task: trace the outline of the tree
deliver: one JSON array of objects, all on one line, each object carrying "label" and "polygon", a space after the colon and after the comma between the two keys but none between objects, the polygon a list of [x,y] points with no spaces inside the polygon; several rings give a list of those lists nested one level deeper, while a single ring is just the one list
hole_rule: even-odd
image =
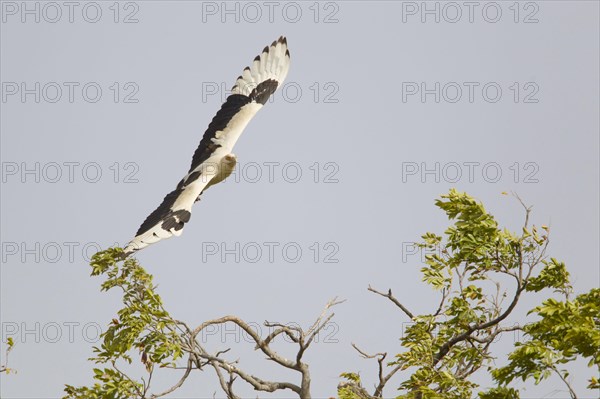
[{"label": "tree", "polygon": [[[417,245],[427,253],[422,271],[423,279],[440,297],[439,304],[431,313],[420,315],[412,313],[390,290],[383,292],[369,286],[369,291],[390,301],[412,322],[399,341],[405,350],[388,360],[387,353],[368,354],[353,343],[354,348],[363,358],[376,359],[378,382],[371,393],[364,387],[357,373],[342,373],[343,381],[337,386],[340,399],[367,399],[383,397],[383,389],[394,380],[400,391],[399,398],[430,399],[456,399],[471,398],[478,385],[470,379],[477,370],[488,369],[498,386],[478,394],[481,399],[519,398],[519,392],[508,385],[517,378],[539,382],[553,373],[558,374],[568,388],[572,398],[577,397],[568,380],[568,373],[561,367],[579,357],[585,358],[600,371],[600,288],[571,299],[573,290],[564,264],[546,255],[549,239],[549,227],[529,226],[530,208],[525,207],[525,219],[521,233],[517,234],[501,228],[481,204],[466,194],[452,190],[435,203],[454,222],[442,236],[427,232]],[[112,248],[95,254],[91,262],[93,276],[103,276],[102,290],[122,289],[124,305],[102,336],[102,342],[91,359],[103,367],[94,369],[94,384],[89,387],[65,386],[66,398],[157,398],[176,391],[195,370],[212,369],[223,392],[229,398],[238,398],[233,382],[240,381],[263,393],[289,389],[301,398],[311,398],[309,365],[302,358],[318,333],[332,318],[331,308],[339,303],[335,298],[329,302],[313,324],[304,329],[280,323],[264,322],[273,331],[263,337],[236,315],[207,321],[194,328],[170,315],[152,283],[153,278],[133,258],[123,259],[122,248]],[[297,382],[270,381],[241,369],[237,360],[231,360],[229,348],[207,349],[197,341],[198,334],[208,327],[233,322],[255,343],[255,348],[277,365],[297,372]],[[558,298],[551,297],[528,313],[538,318],[522,325],[508,324],[508,318],[516,309],[522,295],[546,290],[553,289]],[[494,341],[503,332],[521,330],[525,341],[517,342],[504,367],[495,368],[491,348]],[[179,370],[181,374],[169,389],[155,393],[151,385],[153,375],[162,368]],[[277,338],[284,338],[295,347],[295,356],[291,360],[281,356],[272,345]],[[138,355],[145,368],[145,376],[137,378],[127,369]],[[598,378],[589,378],[589,389],[599,388]],[[504,288],[510,281],[513,286],[510,291]]]},{"label": "tree", "polygon": [[[94,255],[91,261],[92,275],[107,277],[100,287],[104,292],[119,287],[123,294],[123,306],[102,336],[102,345],[93,349],[97,355],[89,360],[109,367],[94,368],[94,385],[87,387],[65,386],[66,398],[92,399],[97,398],[159,398],[175,391],[182,386],[193,370],[213,369],[220,386],[228,398],[238,398],[234,389],[234,382],[239,379],[249,384],[257,391],[270,392],[289,389],[302,398],[310,398],[310,374],[308,366],[303,360],[303,356],[317,335],[334,315],[329,309],[339,303],[335,298],[329,302],[313,324],[305,330],[297,326],[264,322],[273,331],[263,338],[246,322],[234,315],[207,321],[194,328],[182,321],[173,318],[165,308],[152,282],[153,277],[144,270],[133,257],[123,261],[122,248],[111,248]],[[199,342],[198,335],[208,327],[232,322],[244,331],[255,343],[255,349],[261,351],[268,359],[285,368],[296,371],[300,377],[299,383],[266,380],[241,369],[236,360],[227,360],[224,356],[229,353],[229,348],[210,351]],[[171,387],[161,392],[153,392],[151,384],[153,375],[161,368],[181,370],[182,376]],[[297,346],[295,359],[287,359],[272,348],[272,344],[279,336],[284,336]],[[147,376],[135,379],[123,367],[132,364],[136,351],[145,367]],[[183,358],[183,366],[177,363]]]},{"label": "tree", "polygon": [[[440,295],[439,306],[429,314],[415,315],[394,296],[391,289],[383,293],[369,286],[369,291],[388,299],[413,322],[399,341],[405,349],[386,364],[387,353],[368,354],[352,344],[362,357],[378,359],[378,383],[372,393],[366,392],[357,373],[343,373],[345,381],[339,384],[338,393],[341,399],[379,398],[392,377],[405,372],[406,376],[400,382],[400,398],[424,399],[429,398],[471,398],[478,385],[469,378],[485,366],[499,386],[478,394],[481,399],[510,399],[519,397],[519,392],[508,385],[516,378],[533,379],[536,384],[555,373],[563,380],[572,398],[578,398],[567,378],[569,372],[558,368],[580,356],[589,359],[589,366],[600,370],[600,288],[571,299],[572,290],[565,264],[546,255],[549,239],[549,228],[543,225],[539,228],[529,225],[531,208],[526,207],[522,230],[519,235],[500,228],[493,216],[486,211],[483,205],[465,193],[452,190],[435,203],[454,223],[442,236],[427,232],[416,245],[426,252],[425,265],[421,270],[424,282]],[[552,288],[562,301],[551,297],[529,312],[540,318],[522,325],[508,324],[507,319],[516,308],[522,295]],[[525,341],[517,342],[504,367],[494,368],[491,346],[500,334],[516,330],[523,331]],[[500,281],[512,280],[514,287],[509,294]],[[597,377],[589,378],[589,389],[600,388]]]}]

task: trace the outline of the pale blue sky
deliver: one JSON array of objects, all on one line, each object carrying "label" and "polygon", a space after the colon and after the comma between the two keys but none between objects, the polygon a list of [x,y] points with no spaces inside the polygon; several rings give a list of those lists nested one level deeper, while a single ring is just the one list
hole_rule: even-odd
[{"label": "pale blue sky", "polygon": [[[9,363],[19,374],[0,376],[0,394],[5,398],[60,397],[64,384],[89,384],[93,365],[87,361],[98,329],[106,326],[120,306],[117,293],[99,293],[100,280],[90,278],[85,253],[130,239],[144,219],[185,174],[201,136],[237,76],[259,51],[282,34],[287,36],[292,60],[286,84],[249,125],[234,149],[241,169],[225,183],[210,189],[196,207],[182,236],[161,242],[140,252],[138,258],[155,278],[161,296],[174,317],[195,323],[232,313],[256,324],[266,320],[310,324],[332,296],[348,300],[336,308],[334,322],[306,356],[312,369],[314,398],[334,395],[340,372],[358,370],[369,388],[376,379],[376,364],[362,359],[349,347],[352,341],[368,351],[398,353],[399,326],[408,321],[390,304],[366,291],[369,284],[383,290],[390,288],[415,312],[425,312],[437,304],[437,297],[419,283],[419,256],[405,246],[426,231],[442,232],[448,222],[433,204],[435,198],[453,186],[482,200],[503,225],[519,230],[523,214],[519,204],[501,191],[515,191],[533,208],[533,221],[553,228],[549,254],[566,262],[578,293],[598,286],[599,35],[597,2],[477,2],[473,9],[428,1],[426,13],[421,2],[307,2],[246,4],[184,1],[137,1],[114,7],[113,2],[77,3],[73,8],[28,2],[32,14],[21,9],[22,2],[2,2],[1,40],[2,278],[1,306],[2,340],[11,335],[17,343]],[[232,346],[245,368],[269,379],[290,376],[263,360],[239,334],[219,330],[209,341],[214,349]],[[210,397],[221,389],[211,371],[193,376],[175,397]],[[562,384],[553,378],[539,387],[529,386],[523,397],[567,397]],[[593,395],[583,390],[591,370],[577,363],[572,382],[584,398]],[[518,322],[540,297],[526,297],[513,321]],[[158,388],[176,382],[177,375],[157,375]],[[505,336],[498,346],[507,351],[515,338]],[[394,396],[398,378],[385,393]],[[240,394],[254,394],[240,383]]]}]

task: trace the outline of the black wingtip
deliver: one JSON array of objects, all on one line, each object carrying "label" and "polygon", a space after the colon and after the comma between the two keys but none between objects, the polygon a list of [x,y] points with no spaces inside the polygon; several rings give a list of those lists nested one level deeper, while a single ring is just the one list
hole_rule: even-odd
[{"label": "black wingtip", "polygon": [[260,57],[258,54],[254,59],[254,61],[260,61]]}]

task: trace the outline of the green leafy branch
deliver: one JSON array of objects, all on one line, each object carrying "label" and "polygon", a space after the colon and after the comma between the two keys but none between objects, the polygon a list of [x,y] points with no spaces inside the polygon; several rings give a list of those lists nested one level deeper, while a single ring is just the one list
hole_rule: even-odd
[{"label": "green leafy branch", "polygon": [[[158,398],[174,392],[182,386],[193,370],[203,370],[207,367],[214,370],[220,386],[229,399],[239,398],[234,391],[234,382],[239,378],[258,391],[273,392],[280,390],[291,390],[303,398],[310,398],[310,375],[308,366],[303,360],[304,353],[334,315],[329,309],[341,302],[334,299],[328,303],[321,314],[308,329],[276,323],[264,322],[266,326],[274,329],[267,337],[263,338],[246,322],[234,315],[207,321],[192,329],[185,322],[172,318],[165,308],[152,282],[152,276],[145,271],[134,258],[125,258],[121,248],[113,248],[94,254],[91,263],[93,276],[102,276],[106,278],[100,287],[104,292],[118,287],[122,293],[123,307],[102,335],[102,345],[94,348],[95,356],[89,360],[106,366],[94,369],[94,384],[89,387],[65,386],[66,398],[80,399],[109,398]],[[237,360],[227,360],[222,356],[230,352],[229,348],[210,351],[200,344],[197,337],[207,327],[233,323],[243,330],[256,343],[255,350],[259,350],[270,360],[281,366],[298,372],[300,376],[300,385],[289,382],[269,381],[258,377],[239,368]],[[184,371],[179,380],[169,388],[159,393],[151,393],[151,380],[157,368],[165,368]],[[278,336],[286,336],[298,347],[295,359],[286,359],[270,346]],[[136,350],[146,371],[146,377],[132,378],[122,366],[131,366]]]},{"label": "green leafy branch", "polygon": [[[588,367],[596,367],[597,371],[596,375],[600,375],[600,321],[600,289],[596,288],[589,292],[578,296],[572,301],[566,299],[562,301],[551,298],[544,301],[542,305],[528,312],[537,315],[540,319],[523,327],[527,340],[515,344],[516,348],[509,356],[509,364],[503,367],[491,371],[495,380],[504,385],[511,383],[515,379],[520,378],[524,381],[529,378],[533,378],[537,384],[553,373],[557,374],[566,385],[572,398],[578,397],[567,379],[569,375],[568,370],[560,370],[558,367],[581,357],[588,359]],[[588,381],[587,389],[600,389],[600,384],[597,376],[592,376]],[[565,267],[552,259],[552,266],[559,268]]]},{"label": "green leafy branch", "polygon": [[[132,257],[121,262],[123,255],[121,248],[112,248],[94,255],[91,260],[92,276],[105,276],[106,280],[101,284],[101,291],[107,291],[118,287],[121,291],[124,307],[118,312],[118,316],[112,320],[107,329],[101,336],[102,340],[100,347],[93,347],[95,356],[90,359],[98,364],[107,364],[113,367],[94,369],[94,378],[97,382],[91,387],[74,387],[66,384],[66,398],[147,398],[155,366],[164,367],[173,367],[182,355],[183,349],[182,334],[186,332],[184,323],[173,319],[163,306],[161,298],[155,293],[155,287],[152,283],[152,277]],[[136,351],[139,353],[148,375],[137,379],[132,378],[121,369],[121,364],[132,364],[132,352]],[[152,397],[163,396],[159,394]]]},{"label": "green leafy branch", "polygon": [[[357,375],[350,373],[343,374],[345,381],[337,387],[340,398],[382,397],[384,388],[393,377],[404,372],[409,374],[400,383],[400,398],[413,399],[437,398],[460,399],[472,397],[473,390],[479,386],[468,378],[486,365],[500,386],[479,394],[481,398],[518,398],[518,391],[505,386],[516,377],[526,378],[533,377],[537,384],[553,370],[558,373],[568,387],[572,397],[576,397],[566,378],[568,374],[558,371],[555,365],[573,360],[577,356],[593,357],[590,364],[597,364],[598,330],[598,298],[591,292],[593,298],[585,297],[572,302],[568,300],[571,290],[568,273],[564,264],[546,256],[549,232],[548,226],[529,226],[530,209],[517,197],[525,209],[525,218],[520,235],[501,228],[493,216],[487,212],[482,204],[465,193],[451,190],[436,201],[436,206],[444,211],[453,224],[440,236],[433,233],[425,233],[417,247],[426,252],[425,265],[421,270],[424,282],[440,294],[440,302],[435,311],[417,316],[389,291],[383,292],[369,286],[368,290],[387,299],[403,312],[412,322],[401,338],[401,344],[406,350],[386,364],[387,353],[369,355],[353,344],[363,358],[376,358],[378,363],[378,381],[372,394],[368,395]],[[559,313],[557,307],[560,302],[551,299],[532,311],[542,317],[541,321],[524,325],[507,325],[506,321],[518,304],[523,293],[552,289],[566,298]],[[510,355],[511,364],[496,371],[492,366],[491,346],[500,334],[521,329],[530,340]],[[500,282],[514,281],[514,288],[511,294],[501,288]],[[568,330],[573,337],[565,342],[561,341]],[[598,386],[597,379],[591,378],[590,387]],[[585,301],[585,313],[582,308],[578,301]],[[571,322],[578,323],[581,328],[577,329]],[[508,305],[503,303],[509,297]]]}]

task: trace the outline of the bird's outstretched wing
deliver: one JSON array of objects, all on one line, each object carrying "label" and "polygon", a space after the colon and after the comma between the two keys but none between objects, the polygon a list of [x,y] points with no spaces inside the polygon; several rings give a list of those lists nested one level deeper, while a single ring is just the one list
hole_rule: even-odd
[{"label": "bird's outstretched wing", "polygon": [[165,197],[159,207],[147,217],[138,230],[135,236],[124,249],[126,255],[166,238],[181,235],[184,226],[190,219],[192,206],[200,194],[212,180],[219,181],[220,167],[225,156],[229,155],[239,137],[248,123],[283,82],[288,72],[290,60],[286,37],[280,38],[264,48],[261,54],[256,57],[250,67],[246,67],[237,80],[225,102],[210,123],[192,159],[191,166],[187,174],[178,184],[176,188]]}]

